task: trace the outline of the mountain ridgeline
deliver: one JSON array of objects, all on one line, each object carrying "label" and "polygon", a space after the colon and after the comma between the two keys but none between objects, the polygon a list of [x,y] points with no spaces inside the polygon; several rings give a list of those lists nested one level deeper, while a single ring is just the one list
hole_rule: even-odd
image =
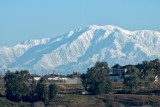
[{"label": "mountain ridgeline", "polygon": [[88,68],[92,66],[98,61],[107,61],[110,67],[117,63],[121,65],[132,64],[136,64],[145,60],[151,60],[156,58],[160,58],[160,33],[156,31],[147,30],[131,31],[125,30],[121,28],[114,26],[110,25],[102,26],[93,25],[91,26],[72,31],[63,35],[57,36],[53,38],[50,38],[38,40],[32,40],[23,42],[16,45],[12,47],[0,47],[0,69],[10,69],[14,70],[19,69],[27,69],[34,73],[43,73],[41,72],[47,73],[51,72],[53,69],[61,73],[65,73],[66,74],[71,73],[74,71],[85,72]]}]

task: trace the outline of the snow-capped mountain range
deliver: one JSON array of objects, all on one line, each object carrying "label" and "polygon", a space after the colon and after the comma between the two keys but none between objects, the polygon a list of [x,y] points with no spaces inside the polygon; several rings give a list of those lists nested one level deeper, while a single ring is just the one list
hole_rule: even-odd
[{"label": "snow-capped mountain range", "polygon": [[67,74],[75,71],[84,72],[90,67],[94,65],[96,61],[107,61],[110,67],[117,63],[121,65],[132,64],[136,64],[144,60],[149,60],[157,58],[160,58],[160,32],[148,30],[130,31],[114,26],[110,25],[102,26],[93,25],[91,26],[72,31],[69,32],[63,35],[57,36],[53,38],[50,38],[38,40],[31,40],[20,43],[12,47],[0,47],[0,69],[10,69],[14,70],[19,69],[27,69],[34,73],[42,73],[42,72],[46,73],[50,72],[54,69],[55,71]]}]

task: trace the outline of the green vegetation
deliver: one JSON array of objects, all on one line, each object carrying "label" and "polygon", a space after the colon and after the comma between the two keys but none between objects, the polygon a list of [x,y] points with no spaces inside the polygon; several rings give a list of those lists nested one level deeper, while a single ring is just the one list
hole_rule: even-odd
[{"label": "green vegetation", "polygon": [[[160,61],[159,59],[155,59],[155,60],[148,61],[144,61],[141,63],[133,66],[128,66],[126,72],[125,71],[121,78],[123,78],[123,85],[122,85],[116,89],[112,90],[116,93],[127,94],[131,93],[140,94],[159,94],[160,86],[153,85],[154,81],[160,76]],[[109,72],[109,70],[108,66],[106,62],[97,62],[95,65],[87,70],[87,73],[81,75],[82,83],[84,87],[89,93],[95,95],[107,93],[111,90],[112,86],[108,76]],[[117,90],[118,89],[120,90]]]},{"label": "green vegetation", "polygon": [[155,60],[148,61],[144,61],[140,64],[136,65],[136,66],[139,70],[140,71],[141,85],[147,89],[149,90],[151,88],[151,84],[154,82],[156,77],[160,76],[160,60],[159,59],[155,59]]},{"label": "green vegetation", "polygon": [[[74,75],[67,75],[70,77],[81,77],[82,81],[82,84],[61,84],[56,85],[56,84],[49,83],[46,77],[42,77],[39,81],[34,81],[33,79],[27,70],[24,70],[12,72],[8,71],[5,75],[4,79],[5,81],[5,87],[3,83],[0,86],[0,107],[37,107],[41,106],[52,107],[95,107],[125,107],[138,106],[160,107],[160,101],[157,99],[160,99],[160,82],[154,82],[157,77],[160,76],[160,61],[157,59],[149,61],[145,61],[141,63],[134,66],[129,66],[126,73],[125,71],[122,77],[125,80],[122,82],[110,82],[109,75],[110,71],[107,62],[98,62],[92,67],[88,69],[86,73],[80,74],[75,72]],[[86,92],[84,91],[88,91],[88,95],[82,95],[82,92]]]},{"label": "green vegetation", "polygon": [[81,75],[82,83],[87,91],[91,94],[95,95],[100,94],[102,94],[110,92],[112,87],[111,85],[111,81],[109,79],[109,68],[107,63],[105,62],[97,62],[95,65],[87,70],[87,73]]},{"label": "green vegetation", "polygon": [[132,67],[127,68],[127,71],[125,75],[123,83],[125,86],[125,87],[129,87],[130,91],[136,90],[138,87],[140,83],[139,70],[137,68],[130,66]]},{"label": "green vegetation", "polygon": [[28,71],[24,70],[21,71],[11,72],[8,71],[5,76],[4,78],[6,85],[6,98],[12,101],[21,102],[22,104],[22,100],[24,102],[31,102],[42,101],[46,104],[50,101],[48,100],[52,100],[56,97],[57,91],[57,86],[52,84],[49,85],[49,87],[46,83],[46,79],[45,78],[41,78],[36,85],[35,81],[31,78],[31,77]]},{"label": "green vegetation", "polygon": [[25,71],[21,70],[23,71],[10,72],[8,71],[5,76],[4,79],[6,83],[6,98],[10,100],[17,101],[21,101],[29,97],[30,85],[29,81],[30,75],[28,71],[24,70]]},{"label": "green vegetation", "polygon": [[40,81],[38,81],[35,92],[37,96],[36,96],[38,101],[42,101],[46,103],[47,103],[49,99],[48,96],[49,92],[48,94],[48,88],[46,84],[45,83],[45,78],[41,78]]},{"label": "green vegetation", "polygon": [[[56,96],[52,102],[50,102],[45,106],[48,107],[132,107],[136,106],[141,107],[160,107],[160,96],[141,95],[127,94],[122,94],[116,95],[116,94],[98,95],[80,95],[70,94],[66,94],[64,95],[60,95]],[[44,107],[42,102],[29,103],[23,102],[22,103],[22,104],[8,100],[4,98],[0,98],[0,107]]]},{"label": "green vegetation", "polygon": [[55,98],[58,91],[58,87],[54,84],[50,84],[52,85],[49,85],[49,94],[48,92],[49,96],[49,101],[55,100],[53,99]]}]

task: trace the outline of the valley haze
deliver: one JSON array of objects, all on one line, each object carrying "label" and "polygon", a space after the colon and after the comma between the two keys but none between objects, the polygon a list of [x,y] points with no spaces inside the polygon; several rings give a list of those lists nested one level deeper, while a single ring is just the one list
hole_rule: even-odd
[{"label": "valley haze", "polygon": [[36,40],[31,40],[23,42],[11,47],[0,47],[0,68],[3,69],[15,70],[20,69],[26,69],[33,73],[41,74],[42,73],[50,73],[54,70],[63,74],[68,74],[74,71],[82,72],[86,72],[87,68],[91,67],[98,61],[107,61],[110,67],[117,63],[121,65],[134,64],[140,63],[145,60],[151,60],[156,58],[160,58],[160,32],[156,31],[149,30],[145,30],[129,31],[116,26],[110,25],[101,26],[95,25],[90,26],[71,31],[65,34],[52,38],[48,38]]}]

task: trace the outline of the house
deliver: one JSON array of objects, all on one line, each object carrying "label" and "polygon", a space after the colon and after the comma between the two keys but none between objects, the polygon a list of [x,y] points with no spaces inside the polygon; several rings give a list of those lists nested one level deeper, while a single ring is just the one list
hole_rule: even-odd
[{"label": "house", "polygon": [[115,65],[110,69],[111,73],[109,75],[111,81],[116,82],[123,82],[124,78],[123,77],[128,75],[125,75],[126,71],[127,73],[127,68],[132,66],[134,65],[130,65],[122,66],[118,64],[117,64]]},{"label": "house", "polygon": [[121,66],[118,64],[115,65],[110,69],[111,73],[109,75],[111,81],[116,82],[120,82],[121,80],[121,71],[120,70]]}]

